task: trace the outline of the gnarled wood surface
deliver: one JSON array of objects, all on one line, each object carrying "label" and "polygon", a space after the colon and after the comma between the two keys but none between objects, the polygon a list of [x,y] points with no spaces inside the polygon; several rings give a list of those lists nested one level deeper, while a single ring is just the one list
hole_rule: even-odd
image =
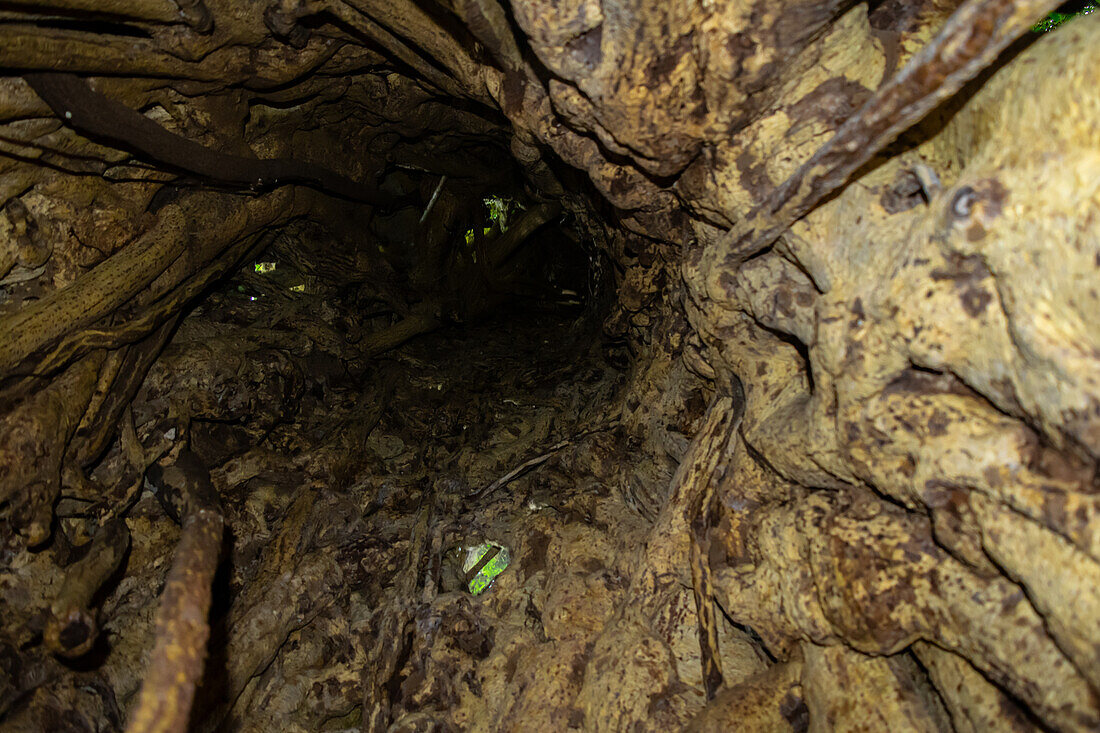
[{"label": "gnarled wood surface", "polygon": [[[15,1],[0,16],[0,295],[0,724],[16,730],[59,729],[332,730],[1097,730],[1100,717],[1100,13],[1082,16],[1043,36],[1028,28],[1057,3],[1026,0],[811,2],[804,0],[431,0],[111,1]],[[181,530],[146,483],[183,457],[209,481],[224,514]],[[506,544],[513,564],[483,596],[463,590],[464,549],[487,539]],[[61,614],[100,631],[67,645]],[[166,659],[148,683],[168,696],[140,692],[150,651]],[[503,220],[487,217],[490,196],[516,201]],[[173,655],[173,623],[191,640]]]}]

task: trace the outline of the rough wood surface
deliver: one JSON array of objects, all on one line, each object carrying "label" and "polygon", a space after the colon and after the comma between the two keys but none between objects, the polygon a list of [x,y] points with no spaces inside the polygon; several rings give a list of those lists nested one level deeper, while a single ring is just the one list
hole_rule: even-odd
[{"label": "rough wood surface", "polygon": [[[933,730],[1090,730],[1100,727],[1100,321],[1100,15],[1084,15],[1045,35],[1027,30],[1053,1],[570,0],[299,1],[150,3],[18,0],[0,12],[0,215],[0,673],[0,725],[25,730],[187,725],[202,730]],[[211,480],[231,541],[221,547],[213,525],[177,527],[172,492],[144,493],[146,468],[182,455]],[[512,565],[479,597],[462,590],[462,551],[489,539],[507,546]],[[59,661],[55,602],[70,597],[101,631],[76,666]],[[128,526],[131,546],[112,575],[117,544],[91,543],[85,584],[68,575],[105,519]],[[158,666],[155,699],[140,694],[148,651],[186,650],[182,687]],[[156,620],[161,585],[168,619],[190,608],[190,626]],[[208,608],[211,657],[200,667]]]}]

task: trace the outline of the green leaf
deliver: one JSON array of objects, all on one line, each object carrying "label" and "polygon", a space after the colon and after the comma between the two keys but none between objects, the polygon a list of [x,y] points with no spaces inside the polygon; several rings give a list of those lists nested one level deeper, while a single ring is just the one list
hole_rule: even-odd
[{"label": "green leaf", "polygon": [[1100,7],[1096,3],[1090,2],[1085,4],[1079,9],[1075,11],[1066,13],[1058,12],[1050,12],[1047,17],[1035,24],[1031,29],[1033,33],[1046,33],[1056,28],[1077,17],[1090,14],[1097,11]]}]

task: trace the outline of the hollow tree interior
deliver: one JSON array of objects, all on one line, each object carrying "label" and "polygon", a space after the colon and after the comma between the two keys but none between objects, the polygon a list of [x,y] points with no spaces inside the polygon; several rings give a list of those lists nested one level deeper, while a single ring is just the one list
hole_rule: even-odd
[{"label": "hollow tree interior", "polygon": [[3,0],[0,4],[0,729],[15,731],[958,731],[1100,731],[1100,15],[1094,2],[988,0]]}]

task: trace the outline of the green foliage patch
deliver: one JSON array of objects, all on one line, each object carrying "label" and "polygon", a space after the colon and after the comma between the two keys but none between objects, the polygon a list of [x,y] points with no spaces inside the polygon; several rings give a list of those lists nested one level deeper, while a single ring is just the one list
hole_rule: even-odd
[{"label": "green foliage patch", "polygon": [[1057,11],[1049,13],[1048,16],[1032,27],[1032,33],[1046,33],[1077,17],[1090,14],[1100,9],[1100,5],[1094,2],[1074,2],[1061,6]]}]

